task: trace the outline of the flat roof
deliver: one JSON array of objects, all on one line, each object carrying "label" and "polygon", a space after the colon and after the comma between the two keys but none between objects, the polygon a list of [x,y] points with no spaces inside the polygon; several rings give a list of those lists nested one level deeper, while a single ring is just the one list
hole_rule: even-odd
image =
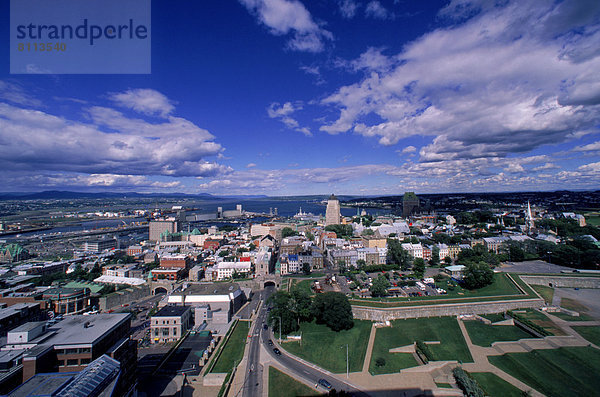
[{"label": "flat roof", "polygon": [[41,325],[47,323],[44,321],[39,321],[37,322],[29,322],[21,325],[11,330],[9,333],[20,332],[28,332],[39,327]]},{"label": "flat roof", "polygon": [[190,310],[190,306],[165,306],[162,308],[155,314],[151,317],[178,317],[182,315],[186,312]]},{"label": "flat roof", "polygon": [[113,313],[111,314],[103,313],[92,315],[75,315],[65,316],[65,319],[47,328],[54,334],[49,337],[47,333],[36,338],[29,342],[29,344],[43,343],[45,345],[54,345],[55,347],[86,344],[91,345],[101,339],[111,330],[123,323],[130,320],[132,314],[126,313]]},{"label": "flat roof", "polygon": [[171,294],[175,296],[186,295],[186,296],[193,295],[227,295],[241,288],[238,283],[207,283],[193,284],[189,283],[187,288],[183,291],[176,291]]}]

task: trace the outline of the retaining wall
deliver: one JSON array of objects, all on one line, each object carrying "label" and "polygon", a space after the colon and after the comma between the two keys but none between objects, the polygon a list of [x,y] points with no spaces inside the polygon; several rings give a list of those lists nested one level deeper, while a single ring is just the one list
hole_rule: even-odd
[{"label": "retaining wall", "polygon": [[535,298],[533,299],[527,299],[500,301],[460,303],[452,304],[426,305],[389,308],[378,308],[362,306],[352,306],[353,317],[357,319],[381,322],[382,321],[398,319],[446,316],[455,316],[463,314],[487,314],[504,312],[508,310],[512,310],[524,308],[538,308],[544,306],[545,303],[543,299]]},{"label": "retaining wall", "polygon": [[528,284],[550,286],[555,287],[578,288],[600,288],[600,277],[587,277],[565,276],[539,276],[521,275],[520,278]]},{"label": "retaining wall", "polygon": [[150,290],[148,285],[143,285],[141,286],[131,287],[110,294],[99,299],[99,306],[100,310],[104,311],[108,310],[112,308],[118,307],[124,304],[128,304],[132,302],[150,296]]}]

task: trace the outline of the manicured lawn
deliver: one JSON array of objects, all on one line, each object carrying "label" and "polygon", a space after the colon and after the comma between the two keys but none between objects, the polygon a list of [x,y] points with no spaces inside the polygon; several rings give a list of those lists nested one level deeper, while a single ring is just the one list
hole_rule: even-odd
[{"label": "manicured lawn", "polygon": [[531,309],[526,309],[524,313],[519,312],[515,311],[518,315],[527,319],[542,327],[553,335],[560,336],[565,334],[553,321],[542,313],[538,311]]},{"label": "manicured lawn", "polygon": [[[381,328],[377,330],[369,371],[374,374],[398,372],[402,369],[417,364],[411,354],[389,353],[389,349],[410,345],[417,340],[430,341],[440,341],[440,344],[430,344],[429,347],[436,360],[456,360],[464,362],[472,362],[472,358],[455,317],[436,317],[434,318],[425,318],[398,320],[392,321],[392,327]],[[382,367],[375,366],[375,361],[379,356],[385,359],[386,365]]]},{"label": "manicured lawn", "polygon": [[514,341],[525,338],[532,338],[535,337],[520,328],[516,326],[508,325],[497,325],[497,326],[485,324],[479,321],[464,321],[464,324],[468,332],[472,342],[476,345],[486,347],[491,346],[493,342],[500,341]]},{"label": "manicured lawn", "polygon": [[521,397],[522,395],[521,390],[494,374],[489,372],[483,372],[479,373],[469,373],[479,384],[484,390],[489,397]]},{"label": "manicured lawn", "polygon": [[306,385],[295,380],[286,374],[273,367],[269,367],[269,372],[268,397],[285,397],[308,396],[317,396],[321,394]]},{"label": "manicured lawn", "polygon": [[313,291],[311,289],[311,285],[312,287],[313,280],[304,280],[300,281],[296,280],[292,280],[296,283],[294,287],[298,288],[305,291],[306,293],[310,295],[314,295]]},{"label": "manicured lawn", "polygon": [[[492,301],[499,300],[498,295],[503,300],[523,299],[529,296],[521,293],[515,284],[511,281],[506,273],[494,273],[494,281],[492,284],[477,290],[467,290],[455,285],[454,290],[449,290],[447,285],[448,281],[443,281],[436,286],[446,289],[448,293],[444,295],[404,298],[378,298],[374,299],[368,298],[364,299],[356,298],[351,299],[351,304],[360,306],[385,307],[427,305],[446,303],[460,303],[471,300],[482,301]],[[528,294],[532,293],[531,289],[516,275],[512,275],[515,280]]]},{"label": "manicured lawn", "polygon": [[600,351],[590,347],[575,347],[546,350],[537,350],[527,353],[511,353],[500,356],[489,356],[489,362],[522,381],[547,396],[591,396],[599,394],[600,386]]},{"label": "manicured lawn", "polygon": [[531,285],[531,286],[545,301],[548,304],[552,303],[554,292],[554,288],[549,287],[547,286],[535,285]]},{"label": "manicured lawn", "polygon": [[287,342],[282,344],[282,347],[291,353],[320,366],[334,373],[346,373],[346,343],[349,347],[349,364],[350,372],[361,371],[366,353],[367,346],[372,322],[368,321],[354,320],[354,327],[350,330],[335,332],[329,329],[326,325],[318,324],[314,322],[308,323],[301,323],[300,330],[302,334],[302,343],[298,342]]},{"label": "manicured lawn", "polygon": [[450,384],[446,383],[440,383],[436,382],[436,386],[440,388],[448,388],[450,389],[454,387]]},{"label": "manicured lawn", "polygon": [[212,373],[225,373],[231,371],[235,365],[239,364],[243,356],[245,344],[249,330],[250,321],[239,321],[238,322],[231,334],[228,341],[221,351],[216,363],[210,371]]},{"label": "manicured lawn", "polygon": [[600,345],[600,327],[596,326],[577,326],[572,328],[584,338],[593,344]]},{"label": "manicured lawn", "polygon": [[504,313],[495,313],[493,314],[485,314],[480,316],[484,318],[485,318],[489,320],[493,323],[505,320]]},{"label": "manicured lawn", "polygon": [[[446,296],[451,297],[471,297],[488,296],[511,295],[516,295],[521,294],[512,281],[508,278],[506,273],[494,273],[494,281],[492,284],[476,290],[468,290],[456,285],[453,290],[449,290],[446,285],[441,287],[446,289],[448,293]],[[441,284],[446,284],[451,281],[443,282]]]},{"label": "manicured lawn", "polygon": [[[389,349],[385,343],[379,343],[376,334],[376,339],[373,348],[372,356],[369,365],[369,372],[374,375],[400,372],[400,370],[419,365],[412,353],[389,353]],[[377,366],[375,361],[379,358],[383,358],[386,363],[382,366]],[[381,331],[381,328],[377,332]]]}]

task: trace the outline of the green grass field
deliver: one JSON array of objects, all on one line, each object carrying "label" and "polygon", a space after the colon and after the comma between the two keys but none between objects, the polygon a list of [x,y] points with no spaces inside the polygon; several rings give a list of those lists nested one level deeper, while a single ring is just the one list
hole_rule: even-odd
[{"label": "green grass field", "polygon": [[495,313],[493,314],[485,314],[480,316],[484,318],[485,318],[489,320],[493,323],[505,320],[504,313]]},{"label": "green grass field", "polygon": [[522,381],[542,393],[550,397],[575,396],[591,396],[599,394],[600,386],[600,351],[590,347],[576,347],[547,350],[537,350],[527,353],[511,353],[500,356],[489,356],[489,362]]},{"label": "green grass field", "polygon": [[213,373],[225,373],[231,371],[235,365],[239,364],[243,356],[245,344],[249,330],[250,321],[239,321],[238,322],[231,334],[226,344],[223,348],[215,364],[210,372]]},{"label": "green grass field", "polygon": [[552,335],[559,336],[565,335],[565,332],[561,329],[549,318],[542,313],[538,311],[531,309],[526,309],[524,313],[518,312],[518,315],[527,319],[542,327]]},{"label": "green grass field", "polygon": [[309,396],[317,396],[321,394],[306,385],[297,381],[284,373],[273,367],[269,367],[268,397],[286,397]]},{"label": "green grass field", "polygon": [[521,390],[492,373],[488,372],[483,372],[479,373],[469,373],[476,380],[486,393],[486,396],[493,397],[521,397],[522,395]]},{"label": "green grass field", "polygon": [[593,344],[600,345],[600,327],[596,326],[577,326],[572,328],[584,338]]},{"label": "green grass field", "polygon": [[451,389],[453,388],[451,384],[447,383],[440,383],[436,382],[436,386],[440,388],[446,388]]},{"label": "green grass field", "polygon": [[554,293],[554,289],[550,287],[546,286],[536,285],[531,285],[532,288],[544,299],[546,303],[551,304],[552,302]]},{"label": "green grass field", "polygon": [[493,342],[500,341],[514,341],[525,338],[532,338],[535,337],[520,328],[516,326],[506,325],[500,325],[496,326],[492,325],[488,325],[478,321],[464,321],[464,324],[468,332],[472,342],[476,345],[486,347],[491,346]]},{"label": "green grass field", "polygon": [[365,356],[372,323],[368,321],[354,320],[354,327],[350,330],[335,332],[329,329],[326,325],[311,323],[301,323],[299,332],[302,332],[302,343],[298,342],[286,342],[281,346],[291,353],[320,366],[334,373],[346,373],[346,344],[349,344],[349,364],[350,372],[361,371]]},{"label": "green grass field", "polygon": [[471,300],[482,301],[493,301],[498,300],[498,296],[502,296],[502,300],[524,299],[534,292],[516,275],[513,275],[514,281],[522,287],[526,294],[522,294],[515,284],[511,281],[506,273],[496,273],[494,276],[494,282],[490,285],[477,290],[469,291],[457,285],[452,291],[447,288],[447,280],[437,284],[447,290],[448,294],[442,295],[405,298],[365,298],[363,299],[355,297],[351,299],[351,305],[378,307],[396,307],[407,306],[428,305],[444,303],[460,303]]},{"label": "green grass field", "polygon": [[596,226],[596,227],[600,226],[600,213],[596,212],[592,212],[590,213],[586,213],[584,214],[586,221],[588,225]]},{"label": "green grass field", "polygon": [[[440,344],[430,344],[429,347],[436,360],[456,360],[464,362],[472,362],[472,358],[455,317],[438,317],[436,318],[425,318],[398,320],[392,321],[392,327],[380,328],[377,331],[369,371],[374,374],[389,373],[394,373],[404,368],[416,365],[416,362],[411,354],[388,353],[390,349],[405,346],[411,344],[417,340],[430,341],[440,341]],[[379,357],[385,358],[386,366],[376,367],[375,360]]]}]

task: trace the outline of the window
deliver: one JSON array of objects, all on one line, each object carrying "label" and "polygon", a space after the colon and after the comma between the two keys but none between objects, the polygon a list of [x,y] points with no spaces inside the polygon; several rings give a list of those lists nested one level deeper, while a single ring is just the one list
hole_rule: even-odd
[{"label": "window", "polygon": [[162,333],[163,336],[168,336],[169,334],[169,329],[167,328],[163,328]]},{"label": "window", "polygon": [[65,360],[57,360],[58,366],[64,366],[65,364]]},{"label": "window", "polygon": [[177,336],[177,329],[175,326],[173,329],[173,336]]},{"label": "window", "polygon": [[67,366],[77,366],[78,364],[78,360],[76,359],[68,359],[67,362]]},{"label": "window", "polygon": [[79,351],[79,353],[89,353],[91,352],[91,348],[80,348]]},{"label": "window", "polygon": [[81,366],[82,365],[86,365],[90,363],[91,361],[91,359],[89,358],[84,358],[80,359],[80,361]]},{"label": "window", "polygon": [[78,353],[78,349],[76,348],[71,348],[69,349],[65,349],[65,354],[76,354]]}]

